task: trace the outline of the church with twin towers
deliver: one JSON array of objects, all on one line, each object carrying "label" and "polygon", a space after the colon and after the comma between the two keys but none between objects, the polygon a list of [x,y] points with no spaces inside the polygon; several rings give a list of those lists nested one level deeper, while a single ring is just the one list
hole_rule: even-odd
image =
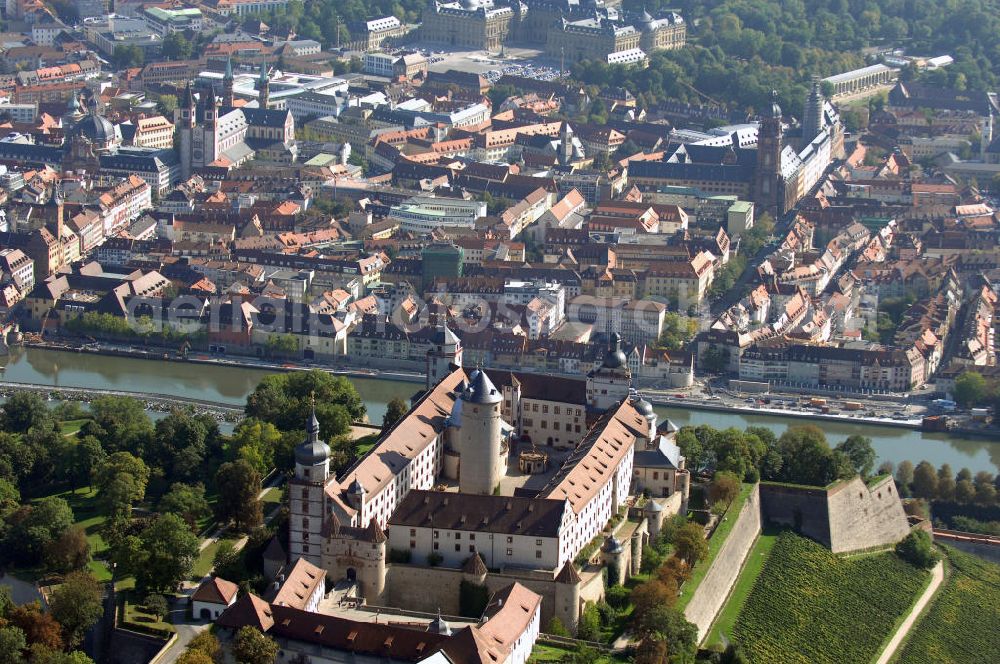
[{"label": "church with twin towers", "polygon": [[235,94],[235,79],[231,61],[227,61],[221,92],[213,85],[195,87],[189,82],[175,111],[175,124],[182,180],[185,181],[195,174],[223,174],[240,167],[254,159],[264,159],[281,163],[292,163],[297,157],[294,118],[288,110],[270,108],[270,73],[266,64],[262,65],[256,85],[257,99],[238,99]]}]

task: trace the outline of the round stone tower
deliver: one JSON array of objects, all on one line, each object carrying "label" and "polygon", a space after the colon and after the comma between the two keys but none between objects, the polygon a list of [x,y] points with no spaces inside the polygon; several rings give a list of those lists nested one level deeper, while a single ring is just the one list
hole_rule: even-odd
[{"label": "round stone tower", "polygon": [[580,609],[580,588],[582,581],[572,561],[567,561],[555,579],[555,603],[553,615],[560,620],[571,634],[575,634],[578,625]]},{"label": "round stone tower", "polygon": [[477,369],[471,373],[468,389],[460,396],[463,402],[460,428],[458,432],[460,460],[459,482],[460,492],[487,495],[493,494],[506,470],[506,461],[501,428],[501,408],[502,396],[483,370]]},{"label": "round stone tower", "polygon": [[627,562],[624,555],[624,548],[619,540],[613,535],[609,535],[605,541],[601,548],[601,559],[607,568],[609,577],[608,580],[609,585],[620,585],[624,583],[625,579]]}]

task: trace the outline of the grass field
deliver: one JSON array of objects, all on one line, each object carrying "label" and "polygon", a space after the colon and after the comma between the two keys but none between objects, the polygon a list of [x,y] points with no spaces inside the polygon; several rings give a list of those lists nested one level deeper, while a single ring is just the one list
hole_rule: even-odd
[{"label": "grass field", "polygon": [[913,628],[895,661],[901,664],[914,664],[932,662],[944,664],[974,662],[1000,661],[1000,566],[946,546],[944,550],[947,556],[949,574],[938,594],[920,620]]},{"label": "grass field", "polygon": [[[528,660],[528,664],[552,664],[558,662],[564,657],[574,652],[567,648],[552,645],[536,643]],[[592,660],[593,664],[625,664],[631,661],[629,658],[607,655],[597,654],[596,658]]]},{"label": "grass field", "polygon": [[199,556],[194,565],[191,575],[192,580],[199,581],[207,574],[211,571],[215,555],[223,542],[228,542],[234,544],[238,538],[226,538],[224,537],[211,543],[200,552]]},{"label": "grass field", "polygon": [[693,567],[691,578],[683,584],[676,607],[683,612],[701,581],[704,577],[736,522],[737,518],[754,486],[750,484],[743,484],[738,496],[732,503],[727,511],[724,519],[716,528],[708,542],[709,551],[705,559]]},{"label": "grass field", "polygon": [[173,625],[163,620],[163,617],[158,617],[147,612],[142,604],[141,599],[135,596],[134,592],[122,592],[123,600],[123,617],[126,627],[133,625],[141,629],[145,629],[164,630],[170,632],[175,631]]},{"label": "grass field", "polygon": [[895,627],[899,618],[909,611],[925,584],[928,574],[905,563],[893,553],[878,553],[845,558],[837,556],[813,541],[789,532],[780,534],[732,629],[732,636],[744,649],[751,662],[866,664],[876,656],[887,636]]},{"label": "grass field", "polygon": [[750,552],[746,560],[730,596],[717,617],[711,629],[706,642],[708,646],[723,643],[722,636],[729,638],[732,634],[737,618],[742,610],[778,539],[778,531],[766,531],[761,533]]},{"label": "grass field", "polygon": [[61,433],[66,436],[73,436],[77,434],[82,427],[89,419],[83,418],[84,419],[68,420],[60,422],[60,427]]}]

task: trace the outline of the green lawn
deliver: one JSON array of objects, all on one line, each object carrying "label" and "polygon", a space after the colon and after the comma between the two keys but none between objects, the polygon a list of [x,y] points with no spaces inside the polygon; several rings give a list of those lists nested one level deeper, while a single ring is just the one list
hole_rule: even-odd
[{"label": "green lawn", "polygon": [[708,553],[705,559],[693,567],[691,578],[684,583],[678,598],[677,609],[682,613],[708,570],[736,522],[737,518],[754,486],[750,484],[743,484],[738,497],[734,499],[722,520],[717,526],[708,543]]},{"label": "green lawn", "polygon": [[356,442],[358,452],[357,453],[358,457],[362,456],[372,449],[382,433],[373,433],[360,438]]},{"label": "green lawn", "polygon": [[868,664],[878,655],[887,637],[895,628],[900,618],[911,610],[913,603],[924,588],[929,572],[915,568],[889,552],[847,557],[838,556],[814,541],[787,531],[779,535],[732,629],[732,637],[745,651],[749,661],[791,664]]},{"label": "green lawn", "polygon": [[913,664],[927,662],[954,664],[969,662],[996,662],[1000,660],[1000,566],[944,545],[949,573],[936,597],[912,630],[895,661],[899,664]]},{"label": "green lawn", "polygon": [[737,617],[742,610],[778,538],[778,531],[761,533],[750,552],[746,560],[735,585],[728,599],[713,624],[705,644],[709,646],[723,643],[722,636],[728,638],[732,633]]},{"label": "green lawn", "polygon": [[[564,657],[574,652],[568,648],[546,644],[536,643],[528,660],[528,664],[549,664],[558,662]],[[629,664],[631,659],[624,657],[607,654],[599,654],[591,661],[595,664]]]},{"label": "green lawn", "polygon": [[133,592],[122,592],[123,610],[122,615],[126,628],[132,626],[142,630],[162,630],[168,632],[176,631],[173,625],[164,621],[162,616],[158,618],[145,610],[140,598],[136,597]]},{"label": "green lawn", "polygon": [[76,435],[85,423],[90,420],[86,418],[81,418],[83,419],[68,420],[60,422],[60,429],[64,436],[72,436]]},{"label": "green lawn", "polygon": [[66,500],[74,514],[75,524],[84,528],[91,547],[91,552],[95,557],[106,551],[107,546],[99,532],[106,519],[106,515],[102,514],[97,490],[93,487],[82,487],[75,491],[67,491],[50,495]]},{"label": "green lawn", "polygon": [[265,506],[265,511],[269,509],[268,504],[280,504],[284,495],[284,487],[271,487],[265,491],[262,500]]},{"label": "green lawn", "polygon": [[215,554],[219,549],[223,542],[236,543],[237,539],[225,537],[213,542],[200,552],[199,556],[193,568],[191,576],[192,580],[199,581],[212,570]]}]

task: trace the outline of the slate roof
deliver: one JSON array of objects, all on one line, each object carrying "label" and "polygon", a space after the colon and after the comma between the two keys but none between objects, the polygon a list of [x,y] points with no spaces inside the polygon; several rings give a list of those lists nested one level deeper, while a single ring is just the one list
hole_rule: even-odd
[{"label": "slate roof", "polygon": [[407,495],[396,509],[389,521],[390,526],[413,527],[430,527],[449,530],[470,530],[511,535],[556,538],[563,519],[565,504],[564,500],[501,496],[464,494],[458,495],[445,492],[414,490]]}]

